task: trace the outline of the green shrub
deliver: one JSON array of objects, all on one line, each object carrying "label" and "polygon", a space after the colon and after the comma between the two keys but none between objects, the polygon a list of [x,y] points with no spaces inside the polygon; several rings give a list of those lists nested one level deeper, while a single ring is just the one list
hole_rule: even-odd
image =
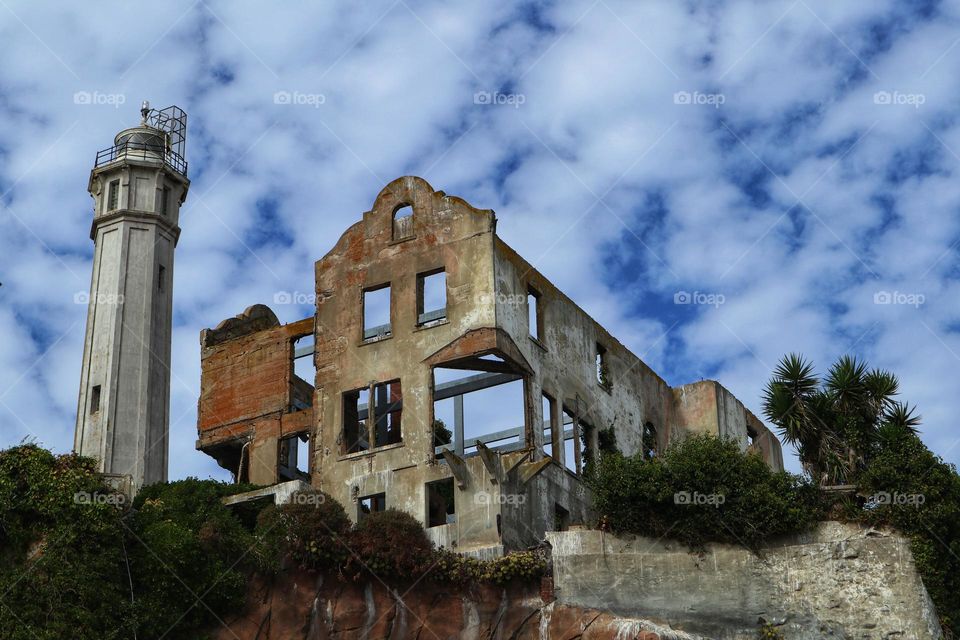
[{"label": "green shrub", "polygon": [[[131,565],[136,598],[136,615],[140,632],[147,637],[188,636],[190,631],[217,624],[216,619],[244,606],[247,577],[256,564],[256,539],[244,524],[236,507],[222,505],[221,498],[246,488],[219,482],[190,479],[145,487],[137,496],[129,525]],[[247,508],[258,508],[251,503]]]},{"label": "green shrub", "polygon": [[57,456],[32,444],[0,451],[0,591],[3,595],[0,607],[0,638],[19,640],[50,640],[62,638],[127,638],[132,630],[130,599],[123,548],[122,506],[102,485],[92,460],[72,455]]},{"label": "green shrub", "polygon": [[801,531],[811,526],[821,514],[816,488],[798,476],[772,471],[758,455],[741,452],[736,444],[729,440],[704,435],[689,437],[672,445],[662,456],[647,460],[641,455],[626,457],[619,454],[602,455],[595,474],[589,480],[603,525],[613,530],[657,537],[670,536],[698,549],[708,542],[724,542],[753,547],[773,536]]},{"label": "green shrub", "polygon": [[502,585],[514,582],[528,582],[537,580],[547,574],[547,562],[545,552],[539,549],[515,552],[490,560],[482,560],[461,555],[455,552],[442,548],[435,552],[430,576],[434,581],[465,585],[478,582]]},{"label": "green shrub", "polygon": [[405,580],[418,578],[430,569],[434,560],[434,549],[420,522],[405,512],[393,509],[367,514],[356,526],[349,536],[350,553],[346,559],[345,572],[356,579],[371,573],[382,580],[398,579]]},{"label": "green shrub", "polygon": [[259,514],[255,533],[258,539],[262,571],[277,572],[283,565],[283,560],[288,556],[301,567],[312,569],[334,569],[346,560],[347,547],[344,539],[350,531],[351,522],[342,506],[330,496],[321,492],[294,494],[290,503],[277,507],[270,505]]},{"label": "green shrub", "polygon": [[859,493],[873,498],[860,513],[861,520],[875,526],[890,525],[911,536],[911,547],[919,572],[945,627],[950,628],[960,622],[960,476],[953,465],[945,463],[928,449],[918,437],[908,432],[891,430],[881,439],[878,452],[859,478]]}]

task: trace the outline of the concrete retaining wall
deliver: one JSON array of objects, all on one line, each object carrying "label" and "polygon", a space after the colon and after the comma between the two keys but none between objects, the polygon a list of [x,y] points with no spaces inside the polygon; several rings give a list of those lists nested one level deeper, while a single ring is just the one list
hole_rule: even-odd
[{"label": "concrete retaining wall", "polygon": [[702,554],[693,554],[682,544],[639,537],[619,537],[597,531],[579,530],[546,534],[552,545],[556,596],[561,603],[603,609],[619,615],[650,619],[688,633],[725,640],[755,639],[762,619],[777,626],[788,640],[832,638],[923,640],[942,638],[932,604],[916,570],[907,539],[888,533],[830,521],[809,534],[781,540],[764,548],[761,555],[730,545],[712,545]]}]

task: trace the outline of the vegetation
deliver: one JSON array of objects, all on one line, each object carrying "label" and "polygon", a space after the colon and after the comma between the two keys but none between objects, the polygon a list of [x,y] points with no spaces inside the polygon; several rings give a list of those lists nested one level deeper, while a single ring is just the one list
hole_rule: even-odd
[{"label": "vegetation", "polygon": [[899,389],[899,380],[892,373],[878,369],[868,370],[865,363],[852,356],[843,356],[834,363],[822,381],[815,375],[813,365],[798,354],[789,354],[782,359],[765,389],[763,407],[766,417],[777,426],[784,441],[795,446],[805,471],[818,483],[833,485],[854,482],[858,473],[866,467],[877,452],[882,438],[901,432],[915,434],[919,419],[908,405],[895,399]]},{"label": "vegetation", "polygon": [[735,442],[706,435],[690,437],[673,445],[661,456],[648,458],[640,454],[630,457],[614,454],[603,455],[590,481],[604,528],[655,537],[670,536],[698,549],[708,542],[725,542],[753,547],[772,536],[800,531],[812,525],[819,516],[816,491],[812,484],[792,474],[773,472],[759,455],[742,453]]},{"label": "vegetation", "polygon": [[248,583],[254,574],[269,575],[291,567],[324,571],[345,579],[366,580],[374,573],[380,580],[402,582],[420,578],[463,586],[476,582],[504,583],[543,576],[547,564],[541,552],[522,552],[492,561],[467,560],[443,549],[435,550],[418,521],[407,514],[392,510],[371,514],[353,528],[342,506],[323,492],[295,494],[290,504],[279,507],[254,503],[224,507],[220,498],[255,487],[191,479],[145,487],[131,506],[101,483],[92,460],[72,455],[56,456],[36,445],[23,445],[0,452],[0,639],[19,640],[159,638],[205,638],[205,632],[244,606]]},{"label": "vegetation", "polygon": [[[827,517],[898,529],[909,537],[917,567],[947,632],[960,620],[960,474],[928,449],[916,434],[920,419],[908,404],[897,399],[900,381],[891,372],[871,368],[850,355],[837,359],[822,380],[815,374],[813,365],[799,354],[789,354],[782,359],[765,389],[763,408],[766,416],[778,429],[782,440],[796,447],[806,477],[772,472],[757,454],[740,452],[736,444],[708,436],[691,437],[673,445],[661,455],[647,455],[654,447],[653,431],[643,433],[643,451],[632,457],[605,452],[589,480],[595,494],[602,527],[625,532],[678,539],[697,549],[708,542],[726,542],[752,547],[775,535],[800,531]],[[847,485],[845,493],[821,492],[821,486]],[[763,628],[761,637],[777,637],[775,628]]]},{"label": "vegetation", "polygon": [[953,629],[960,620],[960,476],[953,465],[947,464],[929,450],[915,434],[902,431],[891,431],[881,438],[871,462],[858,477],[858,493],[869,498],[864,507],[855,511],[859,519],[874,526],[892,526],[911,536],[911,549],[919,571],[946,629]]},{"label": "vegetation", "polygon": [[285,559],[289,558],[300,567],[310,569],[336,569],[346,560],[348,550],[342,541],[351,529],[351,522],[342,506],[325,492],[294,494],[291,503],[280,508],[270,505],[263,509],[258,517],[255,532],[258,542],[259,567],[265,573],[275,573],[283,567]]}]

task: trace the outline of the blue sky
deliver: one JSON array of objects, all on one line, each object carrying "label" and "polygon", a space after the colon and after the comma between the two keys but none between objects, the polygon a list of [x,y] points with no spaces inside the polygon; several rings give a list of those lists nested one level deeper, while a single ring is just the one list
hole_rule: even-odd
[{"label": "blue sky", "polygon": [[[716,377],[758,414],[761,389],[782,353],[801,350],[823,369],[840,354],[853,352],[900,375],[904,398],[920,406],[925,441],[948,461],[960,461],[955,373],[960,363],[960,215],[960,73],[960,2],[614,2],[371,2],[367,3],[113,2],[61,7],[2,0],[0,18],[0,249],[0,448],[30,437],[60,452],[71,448],[86,308],[74,298],[89,288],[91,201],[84,188],[95,155],[121,129],[137,123],[139,101],[184,107],[190,118],[187,148],[192,183],[176,257],[171,429],[171,477],[225,475],[194,448],[200,332],[256,302],[270,303],[284,322],[310,315],[309,305],[272,304],[277,292],[312,292],[312,265],[371,204],[382,185],[403,174],[421,175],[435,187],[497,212],[501,236],[674,385]],[[687,292],[706,304],[675,304],[676,293]]]}]

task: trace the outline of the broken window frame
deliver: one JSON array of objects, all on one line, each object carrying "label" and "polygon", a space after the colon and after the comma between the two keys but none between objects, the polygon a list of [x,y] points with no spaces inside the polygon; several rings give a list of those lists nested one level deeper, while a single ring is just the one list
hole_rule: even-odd
[{"label": "broken window frame", "polygon": [[[404,202],[397,205],[394,209],[391,216],[391,235],[392,241],[397,242],[410,239],[414,237],[414,227],[413,222],[414,210],[412,204]],[[409,209],[409,212],[398,216],[398,214]]]},{"label": "broken window frame", "polygon": [[547,414],[542,416],[543,432],[543,436],[542,449],[543,455],[548,456],[557,461],[561,458],[556,455],[558,447],[558,439],[562,441],[562,436],[558,437],[558,430],[556,410],[557,402],[555,398],[542,390],[541,395],[541,407],[546,410]]},{"label": "broken window frame", "polygon": [[[427,528],[447,525],[456,523],[457,510],[456,509],[456,493],[455,478],[449,477],[425,483],[426,516],[424,519]],[[436,494],[445,499],[445,505],[443,522],[438,522],[439,518],[434,519],[435,514],[432,508],[433,504],[432,498],[433,492],[437,492],[442,490],[443,494]]]},{"label": "broken window frame", "polygon": [[[508,364],[499,354],[483,354],[476,357],[475,364],[468,366],[461,361],[435,364],[432,373],[431,414],[433,422],[437,422],[437,403],[453,398],[454,408],[454,423],[451,430],[453,437],[449,444],[438,445],[434,443],[433,451],[436,458],[442,458],[444,448],[461,457],[470,457],[478,454],[477,441],[490,449],[505,452],[520,450],[528,446],[528,438],[532,437],[532,431],[527,429],[526,411],[530,382],[521,372],[512,370],[513,366]],[[518,382],[522,383],[521,399],[520,426],[471,435],[467,443],[464,413],[463,398],[474,393]],[[466,375],[455,380],[436,384],[436,369],[463,371]],[[499,360],[499,365],[484,372],[482,368],[484,355],[495,355]],[[467,390],[459,394],[453,392],[458,385],[464,385]],[[494,376],[484,381],[483,376]]]},{"label": "broken window frame", "polygon": [[595,351],[596,379],[598,384],[605,390],[609,392],[612,387],[612,382],[610,377],[608,353],[607,349],[599,342],[597,341]]},{"label": "broken window frame", "polygon": [[528,284],[527,289],[527,326],[531,338],[540,344],[543,334],[543,318],[542,295],[534,286]]},{"label": "broken window frame", "polygon": [[[391,281],[377,285],[366,287],[362,290],[361,303],[361,338],[363,342],[373,342],[391,337],[392,335],[392,290]],[[367,295],[381,291],[387,288],[387,306],[388,310],[387,315],[388,322],[384,324],[367,327],[367,310],[368,304]]]},{"label": "broken window frame", "polygon": [[[581,446],[580,421],[575,411],[563,404],[561,412],[563,428],[564,464],[565,469],[578,477],[582,476],[583,466]],[[572,461],[566,449],[568,442],[572,442]],[[568,437],[566,429],[567,424],[571,424],[571,429]],[[570,422],[566,422],[569,416]]]},{"label": "broken window frame", "polygon": [[[380,493],[371,494],[357,498],[357,522],[361,521],[368,515],[386,510],[386,492],[378,492]],[[370,500],[370,508],[366,511],[363,502]]]},{"label": "broken window frame", "polygon": [[[313,403],[313,395],[316,373],[314,366],[315,337],[311,334],[296,336],[290,339],[290,411],[299,411],[311,407]],[[296,370],[297,360],[306,360],[308,357],[313,373],[312,379],[307,379],[299,376]],[[310,386],[311,391],[304,400],[297,387],[297,381],[303,382]],[[305,339],[310,339],[311,343],[298,347],[298,342]]]},{"label": "broken window frame", "polygon": [[[309,483],[311,470],[310,459],[310,437],[307,431],[286,435],[279,440],[277,449],[278,455],[278,478],[280,482],[292,480],[302,480]],[[306,445],[307,454],[306,469],[299,469],[299,456],[300,446]]]},{"label": "broken window frame", "polygon": [[[448,302],[446,278],[446,272],[444,267],[439,268],[417,274],[416,284],[417,288],[416,292],[417,296],[417,326],[421,327],[440,323],[447,319],[447,310]],[[442,308],[431,309],[427,310],[425,304],[428,279],[441,275],[443,276],[443,304]]]},{"label": "broken window frame", "polygon": [[[370,452],[386,447],[403,443],[402,424],[402,402],[403,396],[401,379],[397,378],[342,392],[341,417],[341,451],[342,455]],[[347,422],[350,418],[348,408],[352,403],[356,416],[354,425]],[[364,390],[368,399],[365,407],[361,401]],[[371,404],[373,408],[373,421],[369,418]]]}]

